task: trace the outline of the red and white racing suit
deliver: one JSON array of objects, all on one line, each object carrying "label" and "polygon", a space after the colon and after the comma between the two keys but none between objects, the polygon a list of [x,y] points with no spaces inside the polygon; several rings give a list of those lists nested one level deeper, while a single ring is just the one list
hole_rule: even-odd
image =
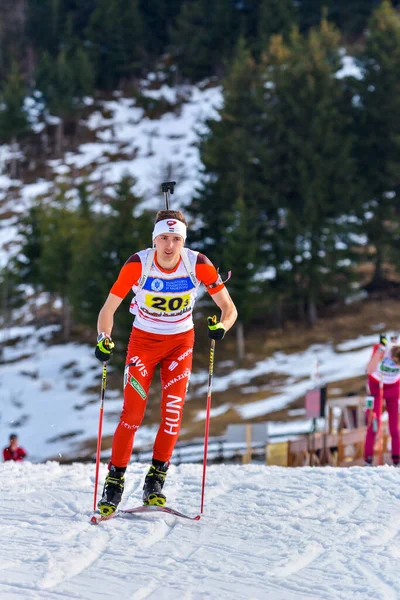
[{"label": "red and white racing suit", "polygon": [[120,420],[113,438],[111,462],[116,467],[126,467],[131,457],[135,434],[144,416],[149,389],[156,367],[159,363],[162,388],[161,409],[161,423],[154,443],[153,458],[163,462],[169,461],[178,438],[181,423],[183,407],[191,373],[194,336],[192,312],[200,283],[204,284],[211,295],[219,292],[224,286],[214,266],[205,255],[185,248],[191,267],[198,281],[194,284],[181,258],[174,270],[166,271],[157,264],[156,253],[143,289],[138,284],[146,263],[148,249],[131,256],[122,268],[119,275],[110,292],[123,299],[131,288],[135,295],[130,308],[135,318],[128,346],[124,378],[124,402]]},{"label": "red and white racing suit", "polygon": [[[385,354],[382,360],[378,365],[374,373],[368,375],[368,382],[371,395],[374,397],[374,404],[373,411],[377,418],[377,428],[380,429],[381,425],[380,394],[380,385],[383,385],[383,396],[388,414],[389,426],[389,430],[391,438],[391,448],[392,460],[394,464],[398,464],[400,460],[400,443],[398,417],[399,411],[400,379],[400,366],[392,360],[389,349]],[[370,417],[370,408],[366,415],[367,420],[370,424],[367,431],[364,449],[364,456],[366,461],[371,461],[373,457],[374,453],[375,432]],[[373,354],[377,351],[379,344],[375,344],[373,350]]]}]

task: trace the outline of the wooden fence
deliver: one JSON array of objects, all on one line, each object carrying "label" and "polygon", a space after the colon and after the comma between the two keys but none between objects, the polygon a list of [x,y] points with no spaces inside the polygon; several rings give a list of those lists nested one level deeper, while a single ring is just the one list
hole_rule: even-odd
[{"label": "wooden fence", "polygon": [[[283,435],[266,437],[265,424],[231,426],[224,437],[210,439],[208,450],[208,463],[238,463],[261,462],[268,465],[295,467],[306,466],[329,466],[342,467],[364,465],[363,451],[366,433],[366,427],[359,427],[355,429],[344,429],[337,433],[319,432],[299,435],[294,439],[283,441],[278,441]],[[173,464],[179,464],[187,462],[202,462],[204,446],[202,442],[178,443],[173,454]],[[152,460],[152,447],[147,449],[134,449],[132,459],[141,462]],[[388,449],[389,438],[386,423],[383,423],[383,433],[384,463],[391,464],[391,458]],[[377,464],[377,456],[374,463]]]}]

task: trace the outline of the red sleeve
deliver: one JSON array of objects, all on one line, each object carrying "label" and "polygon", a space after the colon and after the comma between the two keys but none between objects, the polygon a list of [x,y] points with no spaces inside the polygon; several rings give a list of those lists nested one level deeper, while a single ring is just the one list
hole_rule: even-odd
[{"label": "red sleeve", "polygon": [[125,298],[132,286],[137,284],[142,274],[142,266],[139,255],[134,253],[127,261],[122,268],[116,281],[109,292],[121,298]]},{"label": "red sleeve", "polygon": [[24,459],[27,455],[26,451],[21,447],[19,447],[18,450],[18,456],[22,459]]},{"label": "red sleeve", "polygon": [[373,357],[377,350],[380,345],[381,344],[378,343],[374,344],[372,352],[371,358]]},{"label": "red sleeve", "polygon": [[11,460],[12,458],[10,454],[9,448],[7,447],[8,448],[4,448],[3,453],[3,457],[5,462],[6,461]]},{"label": "red sleeve", "polygon": [[210,260],[203,254],[199,253],[197,259],[195,270],[196,277],[200,281],[205,285],[209,294],[212,295],[220,291],[225,287],[216,269]]}]

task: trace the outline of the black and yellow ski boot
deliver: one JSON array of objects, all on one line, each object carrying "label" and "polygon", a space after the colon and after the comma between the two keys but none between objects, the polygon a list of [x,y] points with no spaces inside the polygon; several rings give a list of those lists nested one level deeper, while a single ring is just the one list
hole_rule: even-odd
[{"label": "black and yellow ski boot", "polygon": [[111,465],[107,476],[106,477],[102,497],[97,505],[101,515],[106,516],[116,511],[117,507],[121,500],[124,489],[124,475],[127,468],[119,468]]},{"label": "black and yellow ski boot", "polygon": [[164,506],[166,502],[166,496],[162,492],[163,487],[165,480],[167,471],[169,466],[169,462],[163,462],[153,459],[152,460],[152,464],[145,478],[143,490],[143,504],[147,505]]}]

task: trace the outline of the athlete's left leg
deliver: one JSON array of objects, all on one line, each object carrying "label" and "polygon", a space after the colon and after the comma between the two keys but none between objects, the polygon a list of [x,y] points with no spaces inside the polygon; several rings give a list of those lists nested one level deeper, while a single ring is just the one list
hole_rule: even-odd
[{"label": "athlete's left leg", "polygon": [[364,456],[365,462],[372,465],[374,457],[374,446],[376,433],[379,429],[381,416],[379,408],[380,404],[380,390],[379,383],[369,375],[368,380],[370,392],[374,399],[373,409],[368,409],[366,415],[367,423],[369,423],[366,434],[364,449]]},{"label": "athlete's left leg", "polygon": [[393,464],[399,464],[400,460],[400,451],[399,428],[398,420],[399,408],[399,402],[400,382],[384,387],[389,389],[385,394],[386,405],[388,413],[389,426],[389,430],[391,438],[391,451]]},{"label": "athlete's left leg", "polygon": [[191,373],[194,338],[194,330],[174,336],[176,344],[168,355],[162,359],[160,372],[162,388],[161,413],[161,423],[154,443],[153,458],[163,463],[169,462],[179,435],[182,417],[183,407]]}]

